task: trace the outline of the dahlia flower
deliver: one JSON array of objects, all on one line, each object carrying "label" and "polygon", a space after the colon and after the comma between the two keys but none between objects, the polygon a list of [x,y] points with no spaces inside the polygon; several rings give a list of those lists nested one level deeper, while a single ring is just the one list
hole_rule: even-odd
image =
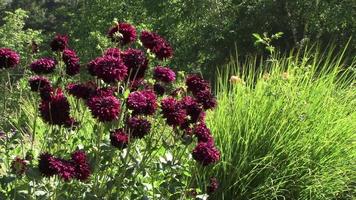
[{"label": "dahlia flower", "polygon": [[218,188],[219,186],[218,180],[214,177],[213,177],[211,178],[210,179],[210,183],[207,187],[207,193],[210,194],[214,193]]},{"label": "dahlia flower", "polygon": [[206,110],[208,109],[212,109],[216,107],[217,103],[216,99],[210,91],[211,90],[205,90],[197,93],[195,97],[196,97],[197,101],[197,102],[202,104],[204,109]]},{"label": "dahlia flower", "polygon": [[130,80],[136,79],[140,79],[144,77],[148,64],[148,60],[145,55],[145,54],[142,50],[129,48],[121,54],[123,62],[128,69],[128,73]]},{"label": "dahlia flower", "polygon": [[67,124],[68,120],[70,120],[70,106],[68,101],[60,89],[57,89],[52,95],[49,100],[42,100],[39,108],[42,119],[46,122],[50,124],[60,125],[64,125]]},{"label": "dahlia flower", "polygon": [[30,64],[30,68],[34,73],[39,74],[48,74],[54,71],[55,67],[56,67],[57,61],[51,58],[42,58],[35,61]]},{"label": "dahlia flower", "polygon": [[95,97],[91,97],[88,101],[87,104],[94,118],[96,118],[100,121],[102,122],[106,122],[118,119],[118,118],[121,108],[120,102],[116,97],[112,96],[93,96]]},{"label": "dahlia flower", "polygon": [[154,92],[150,90],[142,90],[144,91],[139,91],[133,92],[128,96],[127,103],[128,108],[132,110],[134,115],[140,114],[147,115],[151,115],[155,113],[157,107],[156,96]]},{"label": "dahlia flower", "polygon": [[187,113],[186,112],[183,108],[183,105],[175,99],[171,97],[167,97],[167,98],[162,99],[161,104],[162,113],[164,118],[166,118],[166,121],[168,125],[174,126],[178,126],[184,123],[187,117]]},{"label": "dahlia flower", "polygon": [[124,129],[117,129],[113,131],[111,131],[110,137],[111,145],[117,148],[122,149],[126,148],[128,144],[129,140],[129,138],[127,134],[122,130]]},{"label": "dahlia flower", "polygon": [[149,132],[151,128],[151,123],[147,120],[143,118],[136,117],[132,117],[127,120],[127,126],[129,129],[130,135],[135,138],[142,138],[149,133]]},{"label": "dahlia flower", "polygon": [[140,39],[142,43],[144,46],[145,47],[149,49],[156,55],[158,59],[162,60],[164,59],[171,58],[173,55],[173,50],[169,43],[166,40],[156,33],[147,31],[143,31],[141,34]]},{"label": "dahlia flower", "polygon": [[110,56],[105,56],[98,59],[96,59],[93,63],[92,61],[89,65],[90,72],[93,72],[97,77],[102,79],[104,82],[108,83],[112,83],[118,81],[123,81],[127,76],[128,70],[127,68],[122,61],[123,60]]},{"label": "dahlia flower", "polygon": [[104,52],[104,56],[110,56],[120,59],[121,57],[121,53],[120,49],[116,48],[109,48]]},{"label": "dahlia flower", "polygon": [[108,33],[108,37],[112,39],[112,41],[116,41],[120,42],[121,45],[125,45],[135,41],[137,37],[137,35],[135,27],[130,24],[126,23],[122,22],[124,23],[120,23],[109,29]]},{"label": "dahlia flower", "polygon": [[186,79],[186,85],[188,89],[188,91],[190,91],[195,95],[199,92],[201,91],[210,90],[210,88],[209,83],[200,76],[201,75],[195,74],[190,74],[192,75],[188,75],[188,77]]},{"label": "dahlia flower", "polygon": [[94,95],[96,92],[97,87],[94,82],[88,82],[84,83],[79,83],[77,84],[71,83],[67,85],[66,89],[68,92],[70,94],[78,98],[84,99],[86,100],[90,97]]},{"label": "dahlia flower", "polygon": [[32,91],[36,92],[41,90],[42,89],[46,87],[51,87],[51,83],[50,82],[46,77],[40,76],[34,76],[29,79],[29,83],[31,90]]},{"label": "dahlia flower", "polygon": [[88,179],[91,173],[90,167],[88,162],[86,153],[83,151],[78,150],[78,151],[73,152],[71,156],[71,162],[73,163],[75,170],[74,177],[79,180],[82,181],[84,181]]},{"label": "dahlia flower", "polygon": [[63,55],[62,57],[64,62],[66,66],[66,73],[70,76],[72,76],[79,73],[80,69],[79,58],[76,53],[76,52],[70,49],[66,49],[63,51]]},{"label": "dahlia flower", "polygon": [[66,35],[57,34],[52,41],[51,40],[50,46],[53,52],[54,51],[62,51],[67,48],[68,44],[68,36]]},{"label": "dahlia flower", "polygon": [[208,128],[204,122],[200,122],[194,126],[193,133],[197,138],[198,140],[198,142],[211,143],[213,144],[213,137],[212,137],[210,129]]},{"label": "dahlia flower", "polygon": [[167,67],[158,66],[154,68],[154,70],[153,75],[154,79],[167,83],[173,82],[176,78],[174,71]]},{"label": "dahlia flower", "polygon": [[20,60],[20,56],[14,51],[8,48],[0,48],[0,69],[8,68],[12,68],[19,64]]},{"label": "dahlia flower", "polygon": [[202,107],[194,98],[190,96],[185,96],[180,102],[182,103],[183,107],[186,111],[190,118],[188,121],[188,123],[195,123],[203,120],[205,116],[205,112],[203,111]]},{"label": "dahlia flower", "polygon": [[43,153],[39,156],[39,160],[38,167],[41,174],[47,177],[50,177],[56,174],[57,174],[57,170],[53,167],[53,163],[55,162],[56,158],[52,155],[48,153]]},{"label": "dahlia flower", "polygon": [[192,155],[195,160],[204,166],[214,163],[220,160],[220,153],[213,144],[209,143],[199,142],[195,148],[193,150]]}]

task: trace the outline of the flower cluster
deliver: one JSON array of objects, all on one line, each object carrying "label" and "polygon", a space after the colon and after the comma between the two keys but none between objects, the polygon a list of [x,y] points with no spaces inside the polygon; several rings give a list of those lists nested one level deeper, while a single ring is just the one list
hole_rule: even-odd
[{"label": "flower cluster", "polygon": [[61,158],[58,158],[48,153],[42,153],[39,157],[39,161],[38,168],[40,172],[43,176],[49,177],[57,175],[63,179],[63,180],[68,181],[75,178],[81,181],[86,181],[89,177],[91,172],[90,167],[87,160],[87,156],[84,151],[76,151],[72,153],[70,160],[66,160]]},{"label": "flower cluster", "polygon": [[171,58],[173,55],[173,50],[171,46],[166,40],[156,33],[147,31],[142,31],[140,38],[141,41],[144,46],[145,47],[151,50],[157,57],[157,58],[161,60]]},{"label": "flower cluster", "polygon": [[118,119],[121,110],[121,106],[120,102],[116,97],[111,95],[106,95],[108,96],[94,96],[90,98],[87,102],[87,104],[93,116],[99,120],[100,121],[107,122],[112,121]]},{"label": "flower cluster", "polygon": [[174,71],[167,67],[158,66],[154,69],[153,76],[156,80],[161,81],[165,83],[169,83],[175,81],[176,76],[175,75]]},{"label": "flower cluster", "polygon": [[0,48],[0,69],[7,68],[12,68],[19,64],[20,60],[20,56],[14,51],[8,48]]},{"label": "flower cluster", "polygon": [[126,66],[120,58],[111,56],[102,56],[104,57],[99,57],[92,61],[88,64],[88,69],[91,74],[96,76],[104,81],[104,82],[109,83],[114,83],[118,81],[122,81],[126,79],[128,72],[128,70]]}]

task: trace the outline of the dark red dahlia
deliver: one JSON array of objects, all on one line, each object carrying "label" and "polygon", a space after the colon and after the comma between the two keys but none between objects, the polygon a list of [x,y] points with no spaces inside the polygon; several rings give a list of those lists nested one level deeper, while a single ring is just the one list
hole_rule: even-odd
[{"label": "dark red dahlia", "polygon": [[14,51],[8,48],[0,48],[0,69],[8,68],[12,68],[19,64],[20,60],[20,57],[17,52]]},{"label": "dark red dahlia", "polygon": [[159,43],[157,43],[155,47],[152,50],[152,52],[156,55],[158,59],[162,60],[172,58],[173,56],[173,50],[169,43],[166,41],[162,39],[161,39]]},{"label": "dark red dahlia", "polygon": [[165,92],[165,90],[164,86],[160,85],[162,84],[156,83],[155,83],[153,87],[154,91],[158,96],[162,96]]},{"label": "dark red dahlia", "polygon": [[91,111],[92,115],[100,121],[105,122],[111,121],[117,119],[119,115],[121,108],[120,102],[116,97],[112,96],[95,96],[91,98],[90,98],[87,103],[88,106]]},{"label": "dark red dahlia", "polygon": [[97,77],[102,79],[104,82],[109,83],[113,83],[117,81],[122,81],[123,79],[124,81],[127,76],[128,70],[127,68],[122,61],[123,60],[110,56],[104,56],[95,61],[96,66],[91,68]]},{"label": "dark red dahlia", "polygon": [[188,90],[189,91],[190,91],[195,95],[199,92],[201,91],[210,90],[210,88],[209,83],[200,76],[201,75],[195,74],[190,74],[192,75],[188,75],[188,77],[186,79],[186,83]]},{"label": "dark red dahlia", "polygon": [[171,46],[166,40],[156,33],[147,31],[142,31],[140,38],[141,41],[144,46],[145,47],[151,50],[157,57],[157,58],[162,60],[164,59],[171,58],[173,55],[173,50]]},{"label": "dark red dahlia", "polygon": [[154,70],[153,75],[154,79],[167,83],[173,82],[175,80],[176,76],[174,72],[174,71],[167,67],[158,66],[154,68]]},{"label": "dark red dahlia", "polygon": [[46,77],[40,76],[34,76],[29,79],[29,86],[30,84],[31,91],[37,92],[46,87],[51,87],[51,83],[50,82]]},{"label": "dark red dahlia", "polygon": [[137,37],[137,35],[135,27],[130,24],[126,23],[122,22],[124,23],[120,23],[109,29],[108,35],[112,40],[113,41],[119,41],[121,45],[125,45],[135,41]]},{"label": "dark red dahlia", "polygon": [[184,108],[183,110],[183,105],[175,99],[171,97],[167,97],[167,98],[162,99],[161,104],[162,113],[164,118],[166,118],[167,124],[173,126],[178,126],[182,124],[186,121],[187,115],[187,114]]},{"label": "dark red dahlia", "polygon": [[129,109],[133,110],[133,115],[141,114],[146,115],[151,115],[155,113],[157,106],[157,98],[154,92],[150,90],[142,90],[144,91],[139,91],[133,92],[129,95],[127,101],[127,105]]},{"label": "dark red dahlia", "polygon": [[66,35],[57,34],[51,42],[50,44],[52,51],[62,51],[67,48],[68,44],[68,36]]},{"label": "dark red dahlia", "polygon": [[75,176],[75,167],[73,163],[69,161],[62,159],[58,158],[54,158],[50,163],[51,167],[52,168],[56,171],[56,175],[57,173],[64,181],[68,181],[74,178]]},{"label": "dark red dahlia", "polygon": [[12,161],[11,166],[12,172],[17,175],[21,175],[25,173],[27,169],[27,161],[18,157],[17,157]]},{"label": "dark red dahlia", "polygon": [[94,95],[96,93],[97,87],[95,83],[90,81],[85,83],[80,83],[76,84],[72,83],[68,84],[66,88],[69,94],[70,94],[78,98],[84,99],[86,100],[90,97]]},{"label": "dark red dahlia", "polygon": [[204,166],[206,166],[210,164],[212,164],[220,160],[220,153],[213,144],[209,143],[199,142],[195,148],[194,149],[192,153],[193,158],[198,162]]},{"label": "dark red dahlia", "polygon": [[142,31],[140,38],[141,41],[144,47],[149,49],[153,49],[153,48],[156,44],[156,39],[157,41],[160,36],[159,35],[153,32],[146,31]]},{"label": "dark red dahlia", "polygon": [[39,59],[30,64],[30,68],[34,73],[39,74],[48,74],[54,71],[55,67],[56,67],[57,61],[51,58],[43,58]]},{"label": "dark red dahlia", "polygon": [[106,50],[104,54],[104,56],[111,56],[116,58],[121,59],[121,53],[120,49],[116,48],[110,48]]},{"label": "dark red dahlia", "polygon": [[200,122],[200,123],[195,125],[193,130],[193,134],[197,137],[198,141],[198,142],[211,143],[213,144],[213,137],[212,137],[210,129],[208,128],[204,122]]},{"label": "dark red dahlia", "polygon": [[40,106],[40,112],[42,119],[46,122],[50,124],[63,125],[67,124],[67,122],[70,118],[70,106],[68,101],[60,89],[57,89],[54,93],[50,98],[50,100],[42,100]]},{"label": "dark red dahlia", "polygon": [[117,148],[122,149],[126,148],[128,144],[129,140],[129,138],[127,134],[122,130],[124,129],[117,129],[113,131],[111,131],[110,137],[111,145],[112,145]]},{"label": "dark red dahlia", "polygon": [[195,97],[196,97],[197,101],[197,102],[202,104],[204,109],[206,110],[208,109],[212,109],[216,107],[217,103],[216,99],[212,93],[211,94],[210,90],[205,90],[197,93]]},{"label": "dark red dahlia", "polygon": [[138,117],[132,117],[127,120],[127,126],[129,130],[130,135],[135,138],[142,138],[149,133],[149,132],[151,128],[151,123],[146,119]]},{"label": "dark red dahlia", "polygon": [[104,96],[114,96],[115,94],[118,90],[116,87],[104,87],[102,88],[97,88],[93,96],[103,97]]},{"label": "dark red dahlia", "polygon": [[78,74],[80,70],[80,64],[79,62],[80,60],[75,51],[74,51],[70,49],[64,49],[62,57],[64,62],[66,66],[66,73],[70,76],[72,76]]},{"label": "dark red dahlia", "polygon": [[83,151],[79,150],[74,152],[73,152],[71,156],[71,162],[73,163],[75,170],[75,178],[81,181],[84,181],[88,179],[91,173],[90,167],[88,162],[86,153]]},{"label": "dark red dahlia", "polygon": [[189,117],[188,123],[196,123],[196,122],[204,120],[205,114],[202,107],[194,98],[190,96],[185,96],[181,101],[181,102],[183,105],[183,106],[190,118]]},{"label": "dark red dahlia", "polygon": [[214,193],[218,188],[219,186],[218,180],[214,177],[213,177],[211,178],[210,179],[210,183],[207,187],[207,193],[210,194]]},{"label": "dark red dahlia", "polygon": [[148,64],[148,60],[145,55],[145,54],[142,50],[129,48],[121,54],[124,64],[126,65],[128,69],[128,73],[130,80],[137,79],[141,79],[144,77]]},{"label": "dark red dahlia", "polygon": [[44,153],[39,156],[39,160],[38,167],[41,174],[47,177],[50,177],[56,174],[57,174],[57,170],[53,167],[53,163],[55,162],[56,158],[52,155],[48,153]]},{"label": "dark red dahlia", "polygon": [[90,75],[95,76],[96,76],[96,71],[98,63],[97,65],[97,63],[103,58],[99,57],[97,58],[96,58],[88,63],[87,66],[88,71]]},{"label": "dark red dahlia", "polygon": [[41,88],[39,92],[40,92],[40,94],[41,100],[48,101],[50,101],[55,91],[52,87],[51,85],[46,85],[45,87]]}]

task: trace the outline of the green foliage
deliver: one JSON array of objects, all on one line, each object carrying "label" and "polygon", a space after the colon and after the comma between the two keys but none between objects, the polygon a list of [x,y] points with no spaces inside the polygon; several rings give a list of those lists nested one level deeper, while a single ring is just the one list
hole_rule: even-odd
[{"label": "green foliage", "polygon": [[32,53],[31,44],[34,42],[39,45],[42,42],[41,31],[34,30],[30,29],[25,29],[25,21],[28,17],[27,12],[21,9],[17,9],[16,11],[12,12],[6,12],[6,16],[3,19],[5,23],[4,25],[0,27],[0,46],[10,48],[17,51],[21,56],[23,60],[28,61],[26,60]]},{"label": "green foliage", "polygon": [[348,66],[344,65],[342,52],[334,58],[332,50],[321,52],[312,48],[308,48],[285,56],[278,56],[275,62],[259,62],[258,70],[254,70],[258,59],[252,58],[241,66],[236,59],[232,59],[231,63],[224,68],[218,76],[217,85],[218,107],[216,111],[208,114],[207,121],[216,141],[217,146],[221,147],[222,161],[212,169],[207,169],[202,173],[197,173],[202,177],[216,176],[220,183],[220,187],[213,199],[313,199],[317,200],[332,199],[352,199],[356,193],[354,189],[356,177],[354,162],[356,158],[355,144],[356,116],[355,75],[356,59]]}]

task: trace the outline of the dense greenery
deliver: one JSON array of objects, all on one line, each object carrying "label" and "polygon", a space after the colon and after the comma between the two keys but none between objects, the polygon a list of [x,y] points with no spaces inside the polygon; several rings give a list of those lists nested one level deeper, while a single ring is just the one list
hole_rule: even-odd
[{"label": "dense greenery", "polygon": [[[141,0],[133,1],[125,0],[121,1],[97,0],[88,1],[78,0],[47,0],[43,1],[37,0],[13,0],[2,8],[13,10],[20,7],[31,12],[27,26],[34,29],[42,29],[48,34],[52,34],[53,31],[70,33],[76,40],[74,45],[82,52],[89,52],[82,58],[86,61],[95,54],[99,54],[98,44],[102,43],[100,38],[106,34],[106,27],[116,18],[120,21],[130,21],[136,24],[144,24],[149,28],[156,30],[171,41],[176,50],[176,57],[171,64],[173,68],[194,71],[201,71],[207,75],[212,75],[215,71],[215,67],[228,62],[229,54],[235,52],[235,45],[242,56],[256,52],[251,34],[266,32],[270,33],[283,32],[284,36],[275,45],[283,50],[288,50],[296,46],[300,46],[310,41],[314,42],[319,41],[323,44],[327,44],[331,41],[336,42],[341,49],[352,35],[355,39],[356,27],[354,0],[309,1],[305,0],[290,1],[286,0],[225,0],[221,1],[209,0],[145,1]],[[356,49],[356,42],[354,38],[350,44],[350,53]]]}]

